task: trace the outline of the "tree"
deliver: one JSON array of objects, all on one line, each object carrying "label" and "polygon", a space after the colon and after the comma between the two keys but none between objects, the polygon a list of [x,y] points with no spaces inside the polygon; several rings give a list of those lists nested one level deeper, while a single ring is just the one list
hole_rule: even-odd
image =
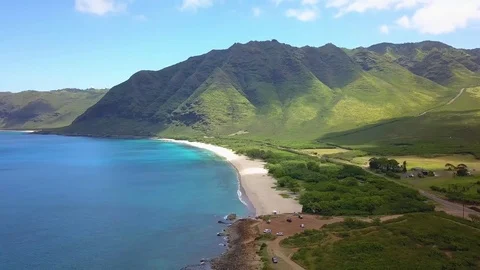
[{"label": "tree", "polygon": [[453,164],[449,163],[448,163],[446,164],[445,165],[446,169],[450,171],[452,171],[456,170],[456,168]]},{"label": "tree", "polygon": [[398,171],[399,167],[399,163],[398,161],[393,159],[389,159],[388,161],[387,159],[387,165],[386,163],[387,169],[387,171],[391,171],[393,172]]},{"label": "tree", "polygon": [[403,163],[403,172],[406,173],[407,171],[407,163],[405,160]]},{"label": "tree", "polygon": [[453,177],[454,176],[467,176],[469,175],[468,166],[464,164],[458,164],[458,166],[454,166],[453,164],[449,163],[448,163],[444,166],[450,171],[454,171]]},{"label": "tree", "polygon": [[383,157],[378,159],[379,167],[383,172],[384,170],[384,172],[388,170],[388,164],[389,160],[387,158]]},{"label": "tree", "polygon": [[468,176],[469,174],[468,169],[467,169],[463,167],[459,167],[456,172],[457,175],[460,176]]},{"label": "tree", "polygon": [[457,167],[457,169],[461,168],[468,169],[468,166],[464,164],[458,164]]},{"label": "tree", "polygon": [[400,167],[398,161],[397,161],[393,159],[388,159],[384,157],[380,158],[371,158],[369,161],[369,165],[370,169],[375,170],[380,170],[383,172],[396,172],[400,171]]},{"label": "tree", "polygon": [[378,161],[378,159],[374,157],[369,160],[369,165],[370,169],[371,169],[375,170],[380,168]]}]

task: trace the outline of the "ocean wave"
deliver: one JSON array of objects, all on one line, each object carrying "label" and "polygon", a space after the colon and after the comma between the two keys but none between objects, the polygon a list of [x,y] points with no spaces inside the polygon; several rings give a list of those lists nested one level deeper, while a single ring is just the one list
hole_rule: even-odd
[{"label": "ocean wave", "polygon": [[248,206],[248,203],[244,200],[243,195],[242,191],[241,193],[241,187],[239,183],[238,187],[237,192],[238,197],[240,201],[240,202],[246,206]]}]

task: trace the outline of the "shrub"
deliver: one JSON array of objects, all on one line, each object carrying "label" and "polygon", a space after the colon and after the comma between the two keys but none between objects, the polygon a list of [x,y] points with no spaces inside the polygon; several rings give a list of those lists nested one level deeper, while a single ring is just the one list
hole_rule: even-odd
[{"label": "shrub", "polygon": [[273,152],[269,150],[267,151],[259,149],[249,149],[244,151],[244,154],[251,158],[255,159],[259,159],[266,160],[269,158],[273,156]]},{"label": "shrub", "polygon": [[387,176],[392,178],[399,179],[402,177],[396,173],[395,173],[391,171],[387,171],[386,174]]},{"label": "shrub", "polygon": [[371,225],[367,222],[366,222],[351,218],[345,218],[344,223],[345,226],[350,229],[359,229],[368,227]]},{"label": "shrub", "polygon": [[434,191],[439,192],[446,193],[447,191],[446,189],[441,187],[435,186],[431,186],[430,189]]}]

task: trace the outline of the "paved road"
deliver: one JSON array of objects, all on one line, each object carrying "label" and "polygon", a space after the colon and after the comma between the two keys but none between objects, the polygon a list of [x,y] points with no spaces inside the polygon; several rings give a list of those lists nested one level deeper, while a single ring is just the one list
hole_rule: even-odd
[{"label": "paved road", "polygon": [[480,215],[480,213],[468,208],[469,207],[465,207],[461,204],[455,203],[441,198],[429,192],[420,189],[419,192],[424,196],[437,203],[439,209],[437,210],[442,210],[451,215],[468,218],[470,214],[476,215]]}]

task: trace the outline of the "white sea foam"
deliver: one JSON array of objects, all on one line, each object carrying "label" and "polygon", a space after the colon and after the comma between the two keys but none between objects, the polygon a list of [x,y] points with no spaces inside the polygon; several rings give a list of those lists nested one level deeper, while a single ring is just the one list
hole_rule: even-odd
[{"label": "white sea foam", "polygon": [[240,201],[240,202],[246,206],[248,206],[248,203],[243,199],[243,195],[240,189],[241,188],[240,185],[238,187],[237,194]]},{"label": "white sea foam", "polygon": [[276,180],[268,174],[268,170],[264,168],[266,164],[262,161],[254,160],[242,155],[235,154],[235,152],[230,149],[225,148],[205,143],[166,139],[160,139],[158,140],[169,142],[180,143],[203,149],[208,150],[229,161],[238,171],[239,185],[237,192],[237,196],[242,203],[247,206],[252,205],[255,210],[256,215],[264,215],[269,214],[274,210],[286,213],[300,212],[302,208],[298,202],[290,198],[285,198],[281,196],[279,191],[271,188],[276,184]]}]

